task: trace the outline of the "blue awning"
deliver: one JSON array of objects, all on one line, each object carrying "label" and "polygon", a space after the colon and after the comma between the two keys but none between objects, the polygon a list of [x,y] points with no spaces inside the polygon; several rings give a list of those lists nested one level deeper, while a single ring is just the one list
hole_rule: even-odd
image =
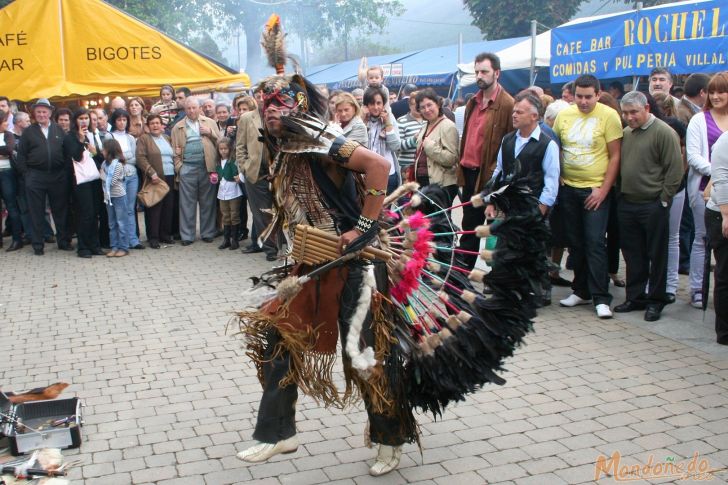
[{"label": "blue awning", "polygon": [[[385,81],[387,86],[394,87],[409,83],[419,86],[449,86],[457,72],[458,52],[457,44],[447,46],[368,58],[368,65],[394,64],[402,63],[403,76],[388,76]],[[352,60],[340,63],[315,66],[308,70],[307,79],[316,84],[324,84],[333,89],[351,89],[359,86],[358,73],[359,60]],[[462,53],[464,61],[471,60],[480,52],[496,52],[522,41],[527,37],[515,38],[476,42],[463,44]]]}]

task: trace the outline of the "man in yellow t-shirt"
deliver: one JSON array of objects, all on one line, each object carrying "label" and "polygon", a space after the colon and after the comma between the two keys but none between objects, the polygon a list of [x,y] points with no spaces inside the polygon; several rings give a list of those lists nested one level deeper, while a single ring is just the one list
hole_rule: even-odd
[{"label": "man in yellow t-shirt", "polygon": [[566,225],[566,235],[574,268],[573,294],[560,301],[560,305],[569,307],[593,303],[597,314],[601,318],[612,318],[612,313],[609,306],[612,298],[608,290],[608,271],[605,236],[611,199],[610,192],[619,171],[622,126],[618,113],[613,109],[599,103],[600,87],[598,79],[590,75],[582,75],[574,81],[575,103],[559,113],[554,123],[553,129],[561,141],[562,149],[561,185],[558,198]]}]

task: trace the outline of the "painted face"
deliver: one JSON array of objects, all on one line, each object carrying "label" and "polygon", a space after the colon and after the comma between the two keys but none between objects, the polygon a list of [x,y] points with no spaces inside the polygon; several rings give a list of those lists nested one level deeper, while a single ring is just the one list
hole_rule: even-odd
[{"label": "painted face", "polygon": [[376,94],[373,99],[372,103],[367,105],[368,111],[370,116],[375,118],[381,116],[384,107],[384,103],[380,94]]},{"label": "painted face", "polygon": [[599,99],[599,94],[593,86],[587,87],[581,87],[577,86],[575,89],[575,102],[582,113],[587,114],[593,111]]},{"label": "painted face", "polygon": [[664,73],[655,74],[650,77],[649,84],[649,92],[653,95],[659,92],[664,93],[669,95],[673,84],[670,76]]},{"label": "painted face", "polygon": [[352,120],[356,112],[355,108],[351,104],[347,102],[341,102],[336,109],[336,112],[340,123],[345,124]]},{"label": "painted face", "polygon": [[490,88],[498,81],[499,77],[500,71],[494,70],[489,59],[484,60],[475,64],[476,81],[479,88],[484,91]]},{"label": "painted face", "polygon": [[642,106],[634,104],[621,105],[622,115],[623,118],[630,128],[637,129],[646,123],[649,118],[649,106]]},{"label": "painted face", "polygon": [[281,135],[282,131],[281,117],[289,115],[292,110],[286,106],[276,103],[271,103],[264,109],[264,118],[267,129],[272,135],[278,137]]},{"label": "painted face", "polygon": [[424,119],[428,121],[432,121],[436,120],[439,116],[439,108],[437,103],[433,100],[429,98],[424,98],[419,104],[419,109],[420,113]]}]

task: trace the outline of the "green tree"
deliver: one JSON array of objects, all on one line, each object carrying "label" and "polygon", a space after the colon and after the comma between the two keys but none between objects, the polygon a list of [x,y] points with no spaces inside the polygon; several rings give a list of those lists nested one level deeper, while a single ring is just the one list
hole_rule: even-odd
[{"label": "green tree", "polygon": [[201,29],[200,26],[211,25],[215,9],[204,8],[206,3],[202,0],[105,0],[110,4],[145,22],[177,40],[187,43],[194,39],[200,39],[203,32],[207,33],[208,29]]},{"label": "green tree", "polygon": [[192,48],[220,62],[225,63],[227,62],[222,53],[218,45],[208,32],[203,32],[194,36],[188,41],[188,45]]},{"label": "green tree", "polygon": [[281,14],[284,29],[288,32],[296,35],[304,42],[320,45],[328,41],[337,41],[343,51],[347,51],[351,34],[363,30],[381,32],[387,26],[389,16],[400,14],[403,8],[400,0],[292,0],[288,2],[270,5],[244,0],[216,0],[207,4],[212,8],[223,13],[223,17],[218,17],[218,22],[231,31],[239,27],[245,32],[247,61],[246,72],[256,78],[262,71],[262,61],[260,41],[263,25],[268,17],[273,13]]},{"label": "green tree", "polygon": [[491,0],[464,0],[464,4],[474,19],[472,24],[479,28],[485,38],[490,40],[531,35],[530,22],[534,19],[543,24],[553,28],[571,19],[577,11],[583,0],[550,0],[546,2],[539,0],[511,0],[507,2],[498,2]]}]

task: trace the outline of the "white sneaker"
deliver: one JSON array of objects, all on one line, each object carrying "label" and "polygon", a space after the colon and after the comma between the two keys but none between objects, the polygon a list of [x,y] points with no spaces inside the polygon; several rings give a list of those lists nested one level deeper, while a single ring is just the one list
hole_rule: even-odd
[{"label": "white sneaker", "polygon": [[247,462],[256,463],[265,461],[278,454],[285,453],[292,453],[296,451],[299,444],[296,435],[292,437],[278,442],[274,444],[261,442],[246,449],[236,454],[239,459]]},{"label": "white sneaker", "polygon": [[571,294],[570,296],[565,299],[560,300],[560,305],[566,307],[572,307],[580,305],[586,305],[591,303],[591,299],[583,299],[579,297],[575,294]]},{"label": "white sneaker", "polygon": [[612,318],[613,315],[609,305],[605,304],[597,304],[595,307],[596,313],[599,318],[604,319]]},{"label": "white sneaker", "polygon": [[395,469],[399,465],[402,452],[402,446],[395,446],[381,445],[380,443],[377,457],[375,462],[369,470],[370,475],[375,476],[380,476],[388,473]]}]

